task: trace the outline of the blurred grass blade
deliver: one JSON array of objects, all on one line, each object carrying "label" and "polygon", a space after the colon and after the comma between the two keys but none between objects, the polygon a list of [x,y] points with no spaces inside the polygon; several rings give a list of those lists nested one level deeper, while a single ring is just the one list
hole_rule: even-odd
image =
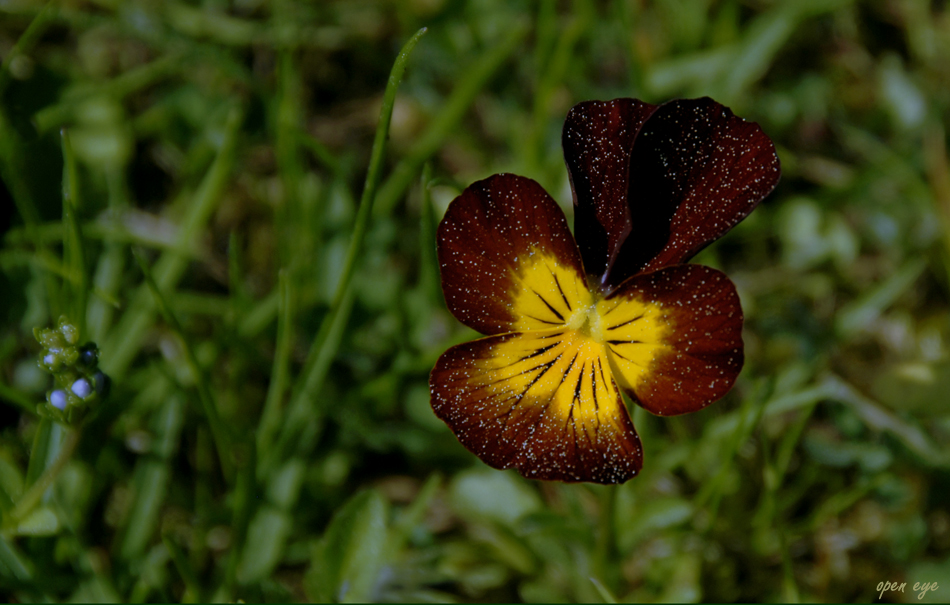
[{"label": "blurred grass blade", "polygon": [[225,573],[225,580],[214,596],[214,602],[232,601],[232,591],[237,579],[238,569],[245,547],[248,528],[257,498],[257,486],[255,482],[255,471],[257,467],[257,451],[252,448],[250,459],[238,471],[233,497],[231,524],[231,530],[233,534],[233,544],[228,556]]},{"label": "blurred grass blade", "polygon": [[237,327],[238,333],[242,338],[251,338],[261,333],[279,313],[280,301],[279,288],[273,290],[261,300],[255,302],[250,310],[245,313],[241,318]]},{"label": "blurred grass blade", "polygon": [[86,101],[98,96],[119,100],[137,91],[149,86],[180,69],[182,65],[183,56],[171,53],[142,66],[134,68],[104,82],[95,80],[90,83],[77,85],[67,91],[60,102],[46,107],[36,113],[32,121],[40,134],[67,123],[74,118],[77,110]]},{"label": "blurred grass blade", "polygon": [[63,244],[64,264],[73,278],[64,284],[63,292],[69,299],[63,307],[70,310],[72,321],[77,325],[82,339],[88,339],[86,328],[86,306],[89,288],[88,277],[85,267],[82,233],[78,219],[79,199],[78,171],[75,157],[67,130],[63,129],[61,133],[61,145],[63,157],[62,198],[62,217],[64,229],[64,239]]},{"label": "blurred grass blade", "polygon": [[[103,244],[103,251],[99,256],[93,279],[93,297],[89,302],[87,313],[87,326],[90,339],[96,342],[102,342],[113,323],[116,310],[121,309],[122,305],[117,298],[127,259],[124,245],[118,242],[106,240]],[[127,185],[123,168],[109,165],[106,169],[106,184],[108,195],[108,209],[107,221],[113,230],[122,229],[119,215],[128,208]],[[86,237],[90,236],[88,229],[83,231]]]},{"label": "blurred grass blade", "polygon": [[[35,482],[25,484],[28,488],[23,495],[17,502],[14,509],[9,516],[9,520],[15,523],[27,517],[41,500],[46,492],[52,485],[75,451],[80,438],[80,433],[78,429],[67,429],[61,425],[51,423],[48,437],[46,441],[47,453],[45,470],[36,478]],[[31,471],[35,468],[31,466],[28,472],[28,478]]]},{"label": "blurred grass blade", "polygon": [[445,139],[453,132],[475,98],[491,77],[522,42],[528,30],[527,26],[519,25],[512,30],[502,43],[490,49],[470,68],[427,129],[410,149],[407,155],[394,169],[380,189],[375,210],[376,215],[388,215],[399,201],[425,161],[437,151]]},{"label": "blurred grass blade", "polygon": [[420,184],[421,193],[420,242],[420,252],[419,285],[426,297],[441,304],[441,290],[439,276],[439,266],[436,253],[437,247],[436,237],[437,229],[437,222],[434,211],[430,187],[431,175],[431,164],[427,162],[423,168]]},{"label": "blurred grass blade", "polygon": [[[192,203],[185,205],[187,211],[181,222],[175,249],[164,252],[153,267],[154,280],[160,292],[171,292],[181,278],[190,261],[189,257],[177,250],[186,249],[198,236],[220,201],[234,164],[237,141],[243,119],[243,111],[238,106],[229,110],[217,156],[198,188],[193,194]],[[154,321],[155,310],[154,301],[147,285],[142,285],[136,291],[129,307],[100,348],[102,352],[100,364],[103,370],[115,380],[121,380],[141,346],[144,336]]]},{"label": "blurred grass blade", "polygon": [[604,603],[615,604],[618,602],[611,592],[603,585],[603,583],[596,578],[592,576],[589,579],[594,586],[598,594],[602,598]]},{"label": "blurred grass blade", "polygon": [[590,27],[593,21],[592,8],[586,1],[574,5],[584,10],[577,10],[567,27],[557,35],[553,53],[545,68],[535,89],[530,123],[522,143],[526,160],[526,171],[530,174],[540,171],[541,162],[547,152],[545,135],[550,123],[551,104],[555,94],[564,83],[564,79],[575,56],[575,46]]},{"label": "blurred grass blade", "polygon": [[143,275],[161,313],[173,331],[182,342],[187,363],[196,382],[201,408],[209,424],[224,476],[229,483],[233,482],[234,472],[232,459],[231,442],[227,428],[223,423],[218,413],[217,405],[206,375],[197,359],[190,339],[173,312],[155,281],[147,264],[138,252],[132,251],[142,271]]},{"label": "blurred grass blade", "polygon": [[300,434],[304,432],[307,426],[319,425],[323,408],[316,403],[317,396],[338,348],[347,324],[355,295],[355,289],[351,286],[347,290],[344,298],[337,312],[332,314],[330,323],[323,322],[313,345],[321,344],[317,356],[309,366],[308,379],[301,391],[290,402],[281,432],[276,444],[264,461],[263,469],[265,473],[270,471],[290,453],[290,448],[295,444],[304,446],[304,450],[311,445],[306,439],[301,444],[297,441]]},{"label": "blurred grass blade", "polygon": [[798,6],[799,2],[790,2],[778,6],[767,13],[756,18],[749,28],[740,47],[739,46],[725,73],[721,96],[725,104],[733,103],[752,83],[760,78],[767,70],[777,52],[785,43],[798,26],[803,16]]},{"label": "blurred grass blade", "polygon": [[286,270],[282,270],[278,277],[279,301],[277,342],[268,390],[256,437],[257,441],[257,451],[262,452],[269,451],[274,437],[280,426],[283,399],[290,379],[290,358],[294,337],[293,294],[293,286]]},{"label": "blurred grass blade", "polygon": [[47,464],[49,448],[49,441],[53,425],[53,421],[43,416],[40,420],[34,434],[32,447],[26,474],[24,486],[27,488],[33,485],[46,468]]},{"label": "blurred grass blade", "polygon": [[342,161],[328,148],[321,142],[314,137],[295,129],[294,133],[299,143],[308,148],[320,165],[323,165],[336,179],[345,182],[348,180],[346,171]]},{"label": "blurred grass blade", "polygon": [[181,547],[172,535],[168,532],[162,532],[162,539],[169,553],[174,564],[185,584],[186,589],[185,594],[182,598],[182,602],[201,602],[201,592],[198,578],[187,556]]},{"label": "blurred grass blade", "polygon": [[230,295],[230,303],[237,308],[248,299],[241,276],[245,274],[241,243],[237,232],[233,230],[229,233],[227,253],[228,257],[228,287]]},{"label": "blurred grass blade", "polygon": [[330,308],[322,323],[316,339],[311,348],[292,397],[280,442],[286,444],[295,439],[307,417],[315,408],[313,402],[334,356],[347,321],[354,294],[351,283],[363,246],[376,195],[376,189],[379,182],[396,93],[400,84],[411,52],[427,30],[423,27],[404,45],[393,66],[386,88],[360,205],[341,277]]},{"label": "blurred grass blade", "polygon": [[18,390],[0,382],[0,401],[4,401],[16,405],[22,413],[26,413],[32,415],[36,415],[36,402],[29,397]]},{"label": "blurred grass blade", "polygon": [[396,93],[403,77],[410,54],[427,30],[423,27],[404,45],[393,66],[384,95],[367,174],[351,239],[338,287],[332,303],[332,308],[338,307],[350,282],[363,249],[363,245],[376,196],[376,192],[381,175]]},{"label": "blurred grass blade", "polygon": [[151,455],[140,458],[136,465],[132,479],[132,504],[121,546],[120,553],[127,562],[137,560],[145,551],[157,528],[160,512],[168,493],[168,487],[172,475],[171,460],[178,447],[185,415],[183,397],[178,393],[173,393],[164,398],[164,402],[154,415],[151,422],[151,433],[154,439],[151,450]]},{"label": "blurred grass blade", "polygon": [[[24,139],[11,123],[2,104],[0,104],[0,181],[5,185],[24,224],[26,239],[33,244],[34,250],[26,259],[30,262],[37,261],[54,266],[59,263],[59,256],[52,253],[41,240],[38,233],[40,221],[40,214],[33,193],[27,179],[29,173],[28,156],[22,151],[26,146]],[[42,278],[45,283],[46,295],[49,306],[49,315],[56,318],[64,311],[60,306],[59,282],[48,271],[44,271]]]},{"label": "blurred grass blade", "polygon": [[908,423],[863,395],[848,383],[835,375],[829,375],[824,379],[834,399],[849,406],[871,429],[887,431],[892,434],[930,466],[938,468],[950,468],[950,451],[939,447],[918,427]]},{"label": "blurred grass blade", "polygon": [[134,561],[142,555],[158,524],[159,514],[164,503],[171,477],[171,470],[167,461],[148,458],[140,460],[136,467],[131,480],[133,503],[120,551],[123,560]]},{"label": "blurred grass blade", "polygon": [[13,542],[9,540],[4,536],[0,535],[0,570],[3,576],[11,577],[18,581],[25,582],[32,580],[33,575],[31,562],[20,553]]},{"label": "blurred grass blade", "polygon": [[681,56],[676,55],[653,66],[646,74],[645,83],[648,89],[658,96],[666,96],[674,94],[678,91],[705,84],[717,74],[721,73],[727,69],[735,54],[735,47],[731,45],[693,55]]},{"label": "blurred grass blade", "polygon": [[927,126],[924,137],[924,153],[926,165],[928,183],[932,192],[933,201],[942,224],[942,237],[944,245],[943,260],[947,279],[946,284],[950,291],[950,162],[948,158],[945,131],[942,123],[938,120],[934,120]]},{"label": "blurred grass blade", "polygon": [[597,486],[593,491],[598,494],[599,504],[596,538],[593,555],[593,571],[605,582],[611,585],[615,585],[615,568],[612,562],[616,559],[617,545],[615,523],[618,492],[617,486]]},{"label": "blurred grass blade", "polygon": [[890,276],[855,300],[844,306],[839,312],[835,323],[836,331],[844,338],[849,338],[866,327],[876,319],[915,283],[927,266],[927,259],[917,258],[907,262]]},{"label": "blurred grass blade", "polygon": [[[711,501],[712,518],[716,516],[721,498],[726,490],[729,476],[735,469],[734,462],[739,450],[746,442],[759,422],[766,408],[766,403],[774,393],[775,379],[764,378],[755,384],[754,390],[744,398],[742,407],[731,414],[738,416],[734,431],[726,443],[728,448],[718,463],[719,469],[713,477],[706,480],[693,501],[697,509],[706,508]],[[713,528],[711,523],[709,529]]]},{"label": "blurred grass blade", "polygon": [[781,537],[782,569],[783,580],[782,585],[782,597],[785,602],[790,603],[800,603],[800,596],[791,561],[792,557],[787,544],[788,541],[786,529],[782,527],[778,530]]},{"label": "blurred grass blade", "polygon": [[425,514],[432,502],[443,482],[440,474],[435,473],[430,476],[420,490],[413,501],[401,514],[393,525],[387,546],[388,556],[393,561],[405,545],[411,534],[422,522]]},{"label": "blurred grass blade", "polygon": [[752,20],[740,41],[688,55],[676,55],[654,66],[647,75],[647,85],[655,95],[664,96],[685,92],[691,96],[710,95],[726,105],[742,104],[748,91],[768,70],[778,53],[807,18],[837,9],[854,0],[819,1],[804,0],[797,2],[778,3]]},{"label": "blurred grass blade", "polygon": [[7,54],[0,68],[0,98],[4,95],[11,78],[11,64],[19,58],[30,53],[43,34],[57,15],[59,2],[55,0],[49,0],[19,38],[14,46]]},{"label": "blurred grass blade", "polygon": [[302,460],[294,458],[290,460],[268,478],[266,494],[268,503],[259,509],[248,527],[237,576],[240,582],[246,584],[262,580],[271,574],[280,562],[293,529],[293,507],[296,503],[305,475],[307,464]]}]

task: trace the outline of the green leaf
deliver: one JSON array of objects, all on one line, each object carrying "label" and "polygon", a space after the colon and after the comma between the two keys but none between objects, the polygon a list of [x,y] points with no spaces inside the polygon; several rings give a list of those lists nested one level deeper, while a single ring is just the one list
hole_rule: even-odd
[{"label": "green leaf", "polygon": [[283,553],[287,538],[292,528],[292,519],[288,514],[271,505],[267,505],[259,509],[249,525],[248,533],[242,558],[238,567],[237,578],[240,583],[247,584],[260,581],[268,577],[279,562]]},{"label": "green leaf", "polygon": [[315,548],[305,584],[308,598],[315,601],[355,602],[373,600],[374,592],[385,558],[386,546],[388,538],[387,523],[387,502],[375,491],[365,491],[350,499],[334,516],[326,532]]},{"label": "green leaf", "polygon": [[296,502],[306,469],[303,461],[299,459],[292,459],[283,465],[270,479],[267,489],[267,495],[270,502],[283,509],[289,509]]},{"label": "green leaf", "polygon": [[7,533],[14,535],[27,536],[49,536],[56,535],[60,529],[60,523],[56,514],[48,507],[43,506],[35,509],[13,529]]},{"label": "green leaf", "polygon": [[694,512],[693,504],[679,497],[666,497],[649,501],[634,509],[629,516],[631,520],[628,524],[619,526],[617,540],[619,548],[623,552],[629,551],[633,546],[653,532],[682,524],[691,518]]},{"label": "green leaf", "polygon": [[908,362],[895,365],[888,368],[873,381],[873,391],[880,400],[896,411],[907,411],[921,417],[936,417],[950,413],[950,399],[946,395],[950,390],[950,361],[944,360],[936,362]]},{"label": "green leaf", "polygon": [[450,490],[453,506],[462,516],[494,521],[510,526],[523,516],[541,509],[542,503],[537,493],[513,474],[491,470],[476,470],[462,473],[452,482]]}]

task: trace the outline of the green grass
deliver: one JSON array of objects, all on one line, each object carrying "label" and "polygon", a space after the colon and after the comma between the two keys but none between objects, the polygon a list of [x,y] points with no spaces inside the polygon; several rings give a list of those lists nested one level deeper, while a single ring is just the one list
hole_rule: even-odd
[{"label": "green grass", "polygon": [[[0,6],[0,594],[17,601],[356,600],[356,601],[872,601],[880,582],[906,582],[905,592],[884,592],[884,601],[929,602],[950,600],[950,7],[944,2],[678,0],[669,2],[572,2],[474,0],[11,3]],[[436,263],[434,226],[454,197],[473,180],[508,171],[538,180],[569,213],[570,194],[560,146],[562,118],[577,101],[628,96],[652,102],[707,94],[760,125],[774,139],[784,168],[778,190],[740,226],[695,260],[723,269],[738,285],[745,313],[746,368],[728,397],[701,412],[678,418],[632,415],[645,447],[643,474],[621,487],[543,484],[489,469],[457,443],[428,406],[428,372],[447,347],[473,338],[444,308]],[[113,381],[111,394],[72,426],[41,418],[35,410],[53,383],[38,367],[33,329],[54,326],[63,313],[100,349],[99,366]],[[937,582],[939,587],[917,601],[914,584]]]}]

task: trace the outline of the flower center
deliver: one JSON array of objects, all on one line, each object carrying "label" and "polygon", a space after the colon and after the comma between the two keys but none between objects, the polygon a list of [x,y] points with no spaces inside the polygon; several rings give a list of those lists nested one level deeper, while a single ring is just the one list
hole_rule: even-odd
[{"label": "flower center", "polygon": [[584,336],[593,340],[599,344],[603,344],[606,338],[604,323],[597,309],[597,304],[595,303],[588,306],[580,307],[572,314],[567,323],[567,327],[579,333]]}]

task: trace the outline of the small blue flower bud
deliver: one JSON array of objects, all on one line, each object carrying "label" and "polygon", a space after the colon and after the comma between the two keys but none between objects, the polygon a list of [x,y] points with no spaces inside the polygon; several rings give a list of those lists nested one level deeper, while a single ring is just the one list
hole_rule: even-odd
[{"label": "small blue flower bud", "polygon": [[79,348],[79,356],[77,365],[83,370],[87,371],[95,369],[98,361],[99,352],[95,343],[90,342]]},{"label": "small blue flower bud", "polygon": [[89,382],[89,381],[84,378],[80,378],[72,384],[71,389],[74,394],[83,399],[87,398],[92,392],[92,387]]},{"label": "small blue flower bud", "polygon": [[65,391],[61,389],[56,389],[51,392],[49,396],[49,400],[50,404],[58,409],[63,410],[67,407],[67,395]]},{"label": "small blue flower bud", "polygon": [[96,392],[100,398],[105,398],[109,392],[111,384],[111,379],[101,371],[97,371],[92,378]]}]

